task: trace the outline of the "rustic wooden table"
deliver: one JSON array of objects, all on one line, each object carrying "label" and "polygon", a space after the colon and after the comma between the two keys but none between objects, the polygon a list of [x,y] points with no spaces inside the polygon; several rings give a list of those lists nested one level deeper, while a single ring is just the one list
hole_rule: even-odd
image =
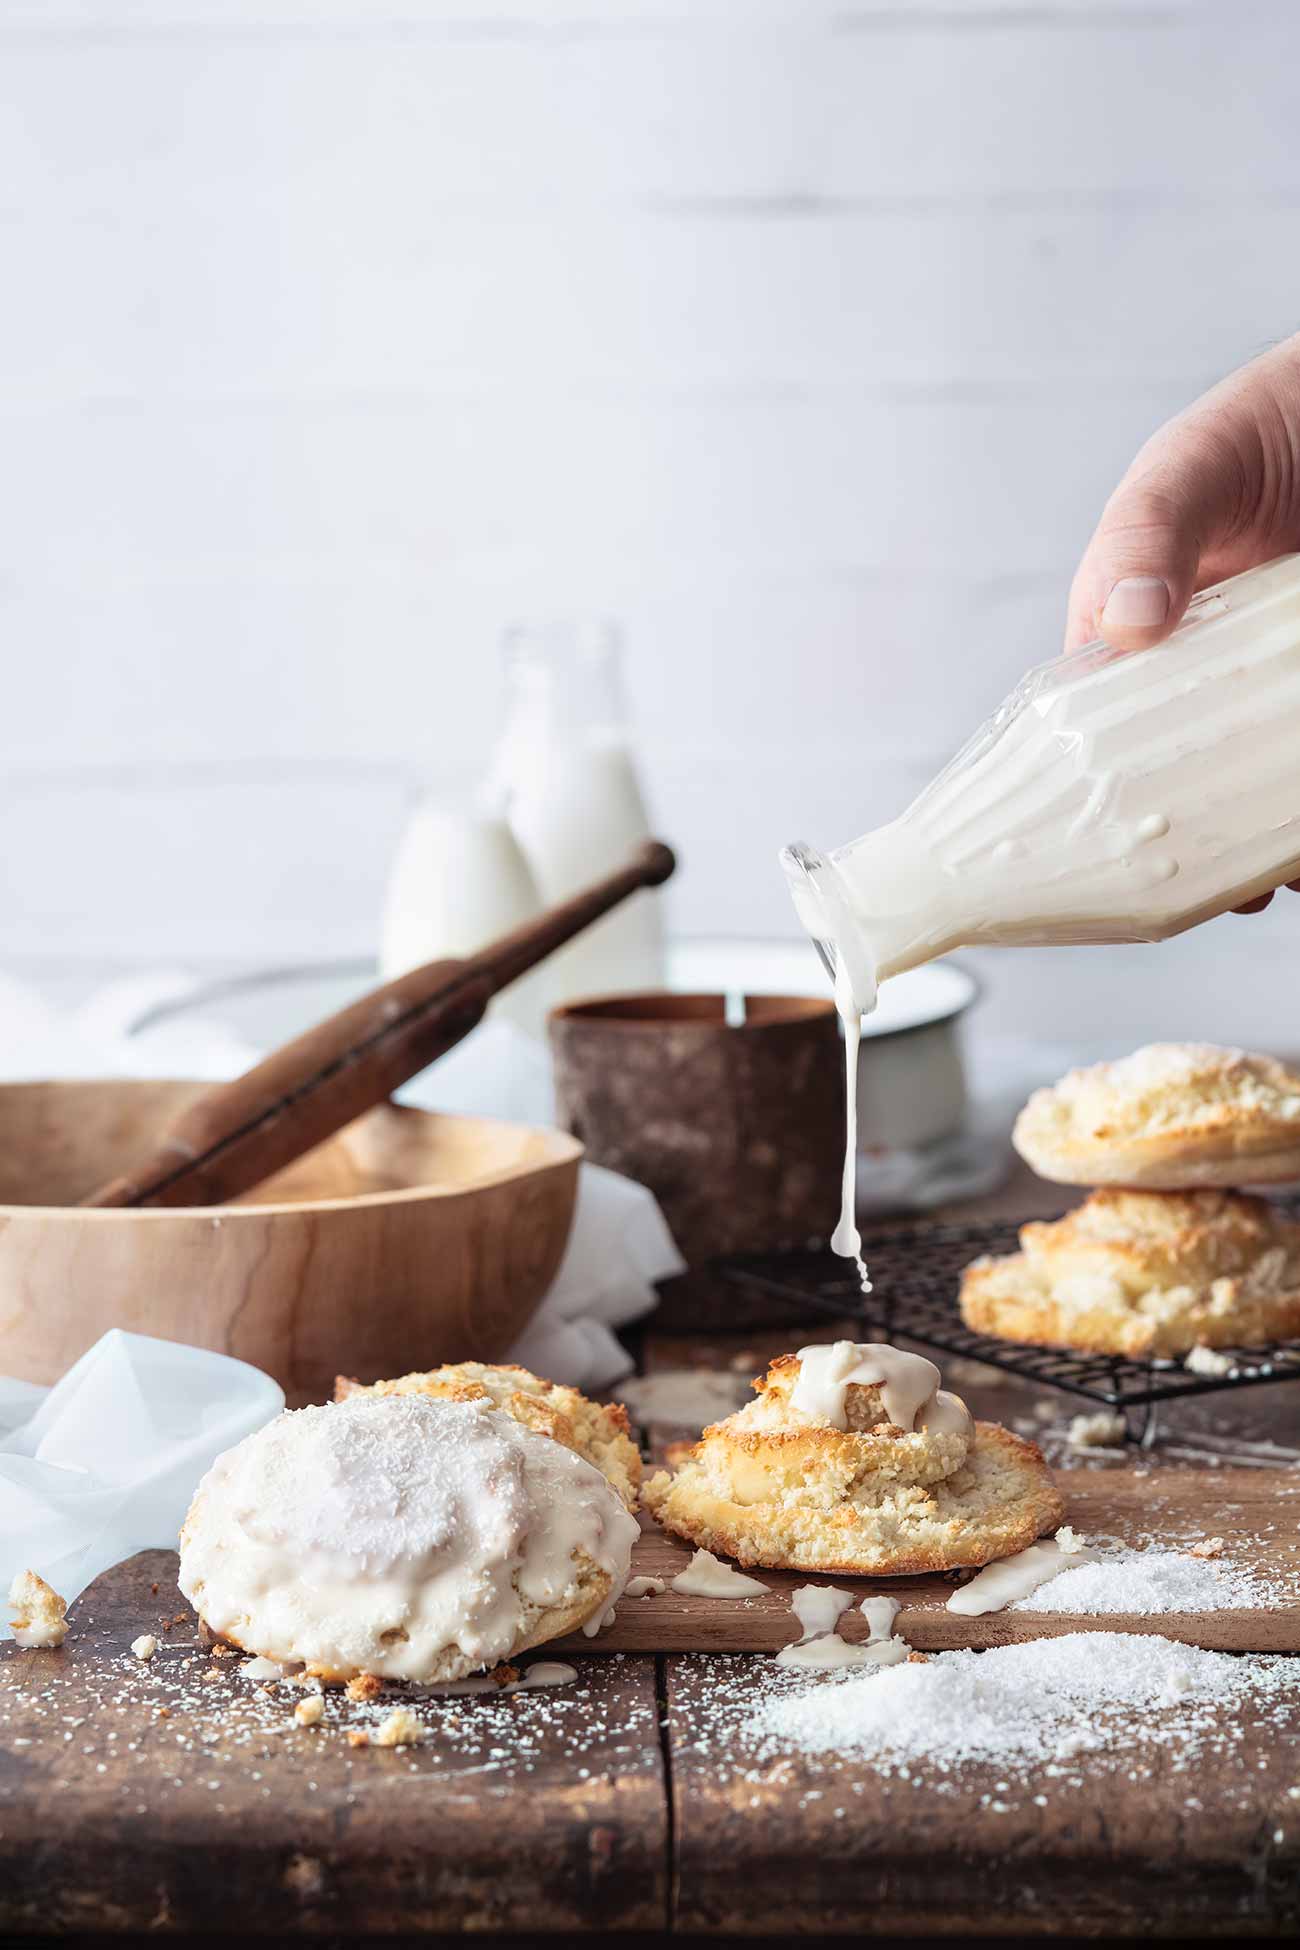
[{"label": "rustic wooden table", "polygon": [[[350,1748],[337,1727],[298,1728],[288,1700],[264,1696],[213,1667],[174,1588],[175,1558],[155,1551],[116,1569],[84,1595],[61,1653],[0,1648],[0,1934],[180,1933],[433,1936],[469,1931],[506,1937],[705,1933],[751,1939],[802,1934],[1180,1937],[1292,1934],[1300,1922],[1300,1710],[1249,1715],[1189,1773],[1177,1756],[1155,1748],[1141,1767],[1082,1763],[1068,1791],[1036,1796],[974,1767],[938,1796],[923,1778],[885,1777],[859,1762],[798,1756],[755,1762],[741,1738],[746,1694],[761,1683],[765,1654],[581,1654],[579,1683],[561,1691],[441,1702],[436,1736],[413,1749]],[[1117,1459],[1069,1451],[1064,1429],[1079,1403],[974,1367],[952,1378],[976,1410],[1033,1433],[1060,1467],[1171,1469],[1289,1463],[1300,1404],[1284,1387],[1194,1402],[1166,1415],[1154,1452]],[[752,1328],[742,1318],[707,1338],[647,1336],[642,1365],[657,1373],[697,1365],[756,1371],[773,1351],[836,1333],[835,1325]],[[979,1210],[1028,1211],[1057,1201],[1022,1181]],[[161,1650],[147,1667],[129,1654],[138,1633],[156,1631]],[[676,1433],[660,1426],[650,1432],[659,1449]]]}]

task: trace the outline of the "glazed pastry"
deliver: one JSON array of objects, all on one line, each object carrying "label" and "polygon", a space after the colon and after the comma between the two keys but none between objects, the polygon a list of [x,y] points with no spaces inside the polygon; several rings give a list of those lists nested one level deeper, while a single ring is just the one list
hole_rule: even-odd
[{"label": "glazed pastry", "polygon": [[643,1501],[665,1528],[697,1545],[749,1564],[778,1569],[889,1575],[978,1566],[1020,1550],[1061,1523],[1064,1509],[1037,1448],[996,1424],[974,1423],[961,1399],[941,1389],[939,1370],[925,1358],[886,1346],[842,1342],[781,1356],[755,1385],[759,1398],[705,1432],[674,1473],[659,1472],[646,1485]]},{"label": "glazed pastry", "polygon": [[598,1468],[631,1510],[636,1508],[641,1478],[641,1457],[630,1436],[627,1411],[621,1404],[597,1405],[574,1388],[550,1382],[517,1365],[463,1362],[365,1385],[349,1377],[336,1378],[336,1402],[362,1395],[389,1396],[419,1395],[459,1401],[488,1400],[524,1426],[561,1442]]},{"label": "glazed pastry", "polygon": [[1152,1044],[1123,1059],[1069,1072],[1056,1085],[1035,1091],[1017,1120],[1013,1136],[1016,1149],[1041,1177],[1067,1185],[1114,1185],[1175,1190],[1284,1182],[1300,1178],[1300,1075],[1271,1057],[1203,1044]]},{"label": "glazed pastry", "polygon": [[182,1531],[179,1587],[214,1635],[333,1684],[366,1675],[440,1683],[488,1667],[603,1616],[626,1582],[638,1523],[600,1472],[570,1448],[530,1429],[486,1400],[436,1400],[417,1393],[389,1398],[366,1394],[340,1403],[288,1412],[220,1457],[200,1484]]},{"label": "glazed pastry", "polygon": [[1102,1189],[1059,1221],[1030,1223],[1021,1229],[1019,1254],[977,1260],[965,1271],[959,1303],[967,1326],[1009,1340],[1135,1357],[1183,1355],[1197,1347],[1244,1346],[1300,1334],[1300,1229],[1263,1200],[1226,1191],[1168,1193]]}]

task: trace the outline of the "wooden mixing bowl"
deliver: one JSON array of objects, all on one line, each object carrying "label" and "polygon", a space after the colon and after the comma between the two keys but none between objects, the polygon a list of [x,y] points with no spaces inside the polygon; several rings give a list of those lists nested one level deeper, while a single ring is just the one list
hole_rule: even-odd
[{"label": "wooden mixing bowl", "polygon": [[0,1084],[0,1374],[51,1383],[106,1330],[117,1327],[232,1354],[273,1374],[293,1404],[328,1398],[339,1372],[369,1380],[459,1359],[499,1359],[527,1323],[558,1269],[571,1227],[582,1145],[560,1132],[387,1105],[371,1112],[231,1206],[153,1210],[81,1210],[75,1201],[152,1148],[176,1115],[207,1086],[180,1081],[112,1080]]}]

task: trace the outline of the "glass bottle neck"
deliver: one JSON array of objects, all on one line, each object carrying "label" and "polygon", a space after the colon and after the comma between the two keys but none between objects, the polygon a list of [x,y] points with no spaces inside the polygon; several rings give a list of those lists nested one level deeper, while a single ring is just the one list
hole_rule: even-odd
[{"label": "glass bottle neck", "polygon": [[627,719],[619,635],[616,626],[604,619],[564,618],[517,625],[507,631],[503,643],[506,732],[569,740],[623,731]]}]

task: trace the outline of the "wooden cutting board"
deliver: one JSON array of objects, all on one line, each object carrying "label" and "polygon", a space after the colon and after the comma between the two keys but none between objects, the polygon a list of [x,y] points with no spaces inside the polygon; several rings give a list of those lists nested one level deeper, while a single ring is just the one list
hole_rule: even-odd
[{"label": "wooden cutting board", "polygon": [[[153,1550],[105,1573],[77,1603],[67,1644],[57,1653],[0,1645],[0,1939],[52,1931],[138,1942],[199,1932],[208,1940],[448,1941],[452,1932],[530,1942],[663,1943],[662,1930],[772,1941],[823,1934],[894,1942],[1012,1935],[1040,1941],[1293,1935],[1300,1924],[1300,1821],[1294,1796],[1300,1715],[1294,1696],[1231,1714],[1225,1736],[1189,1765],[1177,1745],[1083,1756],[1064,1778],[1008,1776],[1002,1763],[980,1763],[950,1778],[922,1769],[891,1777],[855,1756],[792,1754],[758,1760],[741,1735],[748,1695],[770,1677],[764,1657],[577,1658],[578,1683],[559,1692],[421,1703],[428,1736],[417,1748],[353,1750],[342,1735],[359,1710],[332,1696],[321,1727],[296,1726],[292,1691],[260,1696],[202,1650],[175,1584],[175,1554]],[[143,1628],[159,1635],[159,1651],[146,1667],[129,1650]]]},{"label": "wooden cutting board", "polygon": [[[410,1748],[352,1750],[341,1731],[356,1715],[336,1693],[321,1727],[297,1727],[291,1693],[265,1699],[210,1658],[175,1584],[175,1553],[147,1551],[103,1574],[71,1609],[69,1638],[59,1652],[0,1645],[0,1940],[52,1932],[138,1932],[243,1944],[295,1932],[340,1943],[419,1934],[545,1932],[558,1945],[578,1931],[641,1932],[660,1927],[666,1912],[668,1824],[654,1662],[581,1659],[577,1684],[558,1692],[444,1702],[433,1718],[438,1735]],[[159,1639],[148,1665],[131,1656],[131,1644],[144,1631]]]},{"label": "wooden cutting board", "polygon": [[[578,1635],[559,1643],[573,1650],[609,1652],[773,1651],[800,1635],[789,1602],[794,1589],[809,1582],[833,1584],[854,1593],[888,1592],[903,1602],[896,1629],[917,1649],[980,1648],[1081,1630],[1153,1633],[1218,1651],[1300,1652],[1300,1472],[1256,1469],[1188,1470],[1118,1468],[1112,1471],[1059,1473],[1056,1479],[1066,1501],[1068,1522],[1085,1538],[1112,1539],[1131,1546],[1175,1548],[1214,1536],[1225,1540],[1222,1561],[1255,1572],[1288,1595],[1269,1610],[1224,1610],[1195,1613],[1072,1615],[1004,1611],[970,1619],[947,1610],[954,1580],[945,1576],[875,1579],[830,1578],[816,1574],[754,1571],[770,1589],[762,1596],[737,1601],[689,1596],[672,1591],[619,1604],[615,1624],[593,1641]],[[690,1561],[691,1548],[649,1526],[635,1550],[633,1573],[670,1579]],[[838,1630],[848,1639],[866,1638],[867,1623],[855,1607],[844,1614]]]}]

